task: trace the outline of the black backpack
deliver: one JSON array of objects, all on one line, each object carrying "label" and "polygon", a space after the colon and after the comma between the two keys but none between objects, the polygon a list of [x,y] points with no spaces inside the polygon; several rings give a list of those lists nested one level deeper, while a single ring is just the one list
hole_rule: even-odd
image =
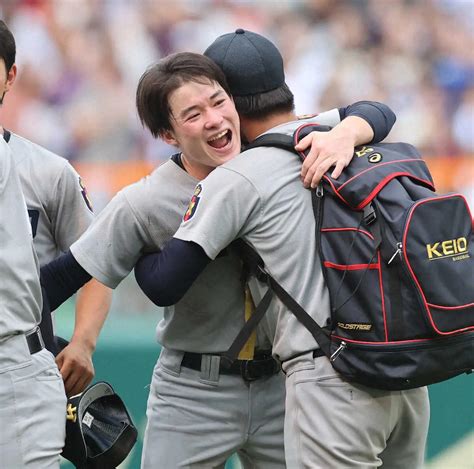
[{"label": "black backpack", "polygon": [[[330,324],[320,327],[267,271],[260,256],[246,243],[241,240],[234,242],[248,270],[271,287],[224,357],[234,360],[240,349],[265,312],[273,293],[290,309],[312,334],[323,352],[341,375],[356,382],[379,389],[398,390],[409,389],[445,380],[465,372],[470,373],[474,367],[474,245],[472,217],[465,198],[459,194],[437,195],[427,166],[413,146],[405,143],[381,143],[357,147],[352,162],[336,181],[326,172],[321,183],[312,193],[317,243],[323,273],[330,293],[331,307]],[[299,127],[292,137],[280,134],[264,134],[248,147],[267,146],[279,147],[295,152],[294,145],[312,130],[326,131],[330,129],[310,124]]]}]

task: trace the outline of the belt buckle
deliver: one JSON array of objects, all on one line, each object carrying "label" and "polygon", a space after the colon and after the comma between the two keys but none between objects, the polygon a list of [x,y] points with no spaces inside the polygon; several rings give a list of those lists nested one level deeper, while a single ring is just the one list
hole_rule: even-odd
[{"label": "belt buckle", "polygon": [[249,363],[253,362],[253,360],[243,360],[245,361],[241,361],[240,369],[240,373],[243,379],[248,382],[257,380],[259,377],[252,374],[249,367]]}]

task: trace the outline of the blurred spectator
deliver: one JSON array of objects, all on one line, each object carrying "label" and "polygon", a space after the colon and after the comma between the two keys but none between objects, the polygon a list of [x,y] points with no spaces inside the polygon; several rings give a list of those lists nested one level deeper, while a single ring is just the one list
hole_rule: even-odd
[{"label": "blurred spectator", "polygon": [[258,0],[244,2],[233,0],[187,0],[142,2],[93,0],[62,2],[50,0],[7,0],[1,3],[0,12],[14,32],[18,42],[20,75],[13,99],[16,105],[2,119],[8,127],[78,162],[101,161],[147,160],[156,164],[169,156],[170,148],[148,138],[138,124],[134,102],[136,84],[140,75],[148,65],[166,54],[181,50],[202,51],[217,35],[242,27],[263,33],[275,41],[285,55],[288,82],[296,92],[297,113],[308,113],[362,99],[377,99],[386,101],[399,116],[392,138],[413,142],[426,154],[448,153],[452,157],[473,153],[473,101],[474,73],[473,8],[470,0],[300,0]]}]

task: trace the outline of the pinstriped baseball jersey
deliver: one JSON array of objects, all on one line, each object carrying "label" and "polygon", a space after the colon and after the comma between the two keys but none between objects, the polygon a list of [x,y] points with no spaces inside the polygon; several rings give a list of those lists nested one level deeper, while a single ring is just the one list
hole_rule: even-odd
[{"label": "pinstriped baseball jersey", "polygon": [[39,278],[38,263],[33,247],[31,228],[28,219],[25,202],[22,194],[20,184],[12,158],[10,149],[4,141],[0,138],[0,303],[0,340],[6,336],[31,330],[39,323],[41,314],[42,300]]},{"label": "pinstriped baseball jersey", "polygon": [[[182,169],[173,161],[169,160],[143,179],[119,192],[97,217],[95,221],[79,240],[71,246],[71,252],[82,267],[94,277],[111,288],[115,288],[130,272],[141,255],[162,248],[177,229],[198,181]],[[164,309],[164,316],[157,326],[157,338],[162,345],[171,349],[205,353],[217,353],[227,349],[244,323],[244,290],[241,279],[241,261],[225,251],[213,262],[209,264],[185,296],[175,305]],[[270,347],[261,339],[260,348]]]},{"label": "pinstriped baseball jersey", "polygon": [[92,221],[93,215],[86,193],[79,176],[67,160],[26,139],[15,134],[11,133],[8,143],[11,148],[27,206],[33,233],[34,244],[41,266],[56,258],[61,253],[67,251],[69,247],[86,229]]}]

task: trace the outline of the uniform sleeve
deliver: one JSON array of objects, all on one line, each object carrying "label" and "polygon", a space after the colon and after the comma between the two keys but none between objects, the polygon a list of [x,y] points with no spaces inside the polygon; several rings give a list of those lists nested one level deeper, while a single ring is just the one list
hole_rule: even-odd
[{"label": "uniform sleeve", "polygon": [[211,259],[215,259],[219,253],[235,239],[243,236],[250,231],[257,225],[261,215],[261,199],[255,186],[246,178],[230,169],[221,167],[214,170],[205,180],[198,184],[179,228],[174,237],[186,241],[191,241],[201,246],[206,254]]},{"label": "uniform sleeve", "polygon": [[130,205],[123,192],[119,192],[101,212],[83,235],[70,248],[73,255],[79,264],[93,277],[110,288],[114,288],[130,273],[141,254],[144,248],[147,235]]},{"label": "uniform sleeve", "polygon": [[335,108],[328,111],[323,111],[325,112],[320,113],[310,120],[315,123],[321,125],[326,125],[331,127],[335,126],[341,122],[341,117],[339,109]]},{"label": "uniform sleeve", "polygon": [[74,241],[78,239],[91,223],[93,219],[92,207],[88,198],[86,189],[79,175],[69,163],[66,163],[57,182],[54,194],[54,198],[51,202],[52,208],[50,212],[52,228],[57,246],[62,252],[66,252]]}]

